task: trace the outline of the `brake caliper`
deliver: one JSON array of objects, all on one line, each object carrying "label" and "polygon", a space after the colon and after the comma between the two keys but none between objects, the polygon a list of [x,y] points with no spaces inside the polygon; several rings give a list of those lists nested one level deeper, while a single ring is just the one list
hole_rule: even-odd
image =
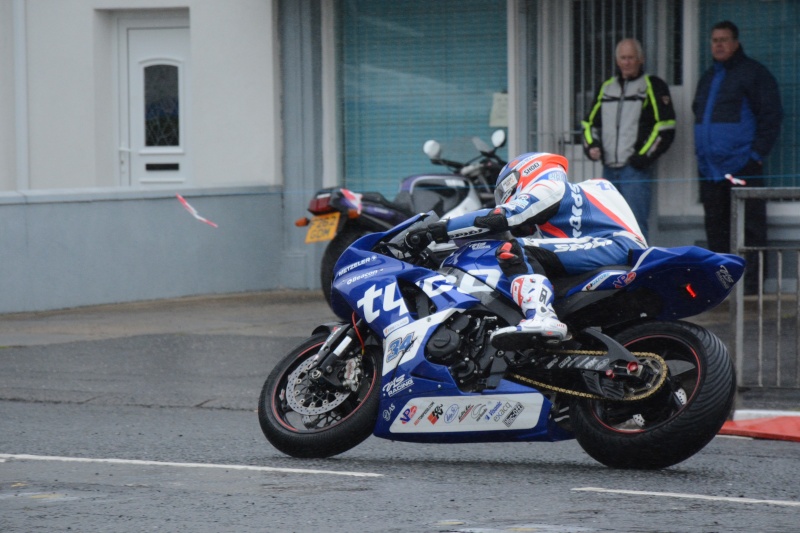
[{"label": "brake caliper", "polygon": [[346,361],[346,362],[342,385],[354,392],[357,390],[360,383],[362,373],[360,361],[360,357],[354,357]]}]

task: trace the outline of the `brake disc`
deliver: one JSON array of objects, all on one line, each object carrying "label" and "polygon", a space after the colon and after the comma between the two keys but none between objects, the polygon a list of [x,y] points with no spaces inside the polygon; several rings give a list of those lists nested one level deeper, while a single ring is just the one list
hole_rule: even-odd
[{"label": "brake disc", "polygon": [[288,376],[286,388],[286,401],[295,412],[305,415],[319,415],[330,411],[337,407],[345,401],[350,393],[331,389],[322,384],[318,384],[310,379],[310,371],[316,361],[312,358],[305,361],[300,365]]}]

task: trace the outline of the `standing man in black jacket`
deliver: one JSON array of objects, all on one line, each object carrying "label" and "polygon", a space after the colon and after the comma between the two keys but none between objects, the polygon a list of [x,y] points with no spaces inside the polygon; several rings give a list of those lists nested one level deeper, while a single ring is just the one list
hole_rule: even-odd
[{"label": "standing man in black jacket", "polygon": [[603,162],[603,178],[612,182],[630,205],[645,238],[647,238],[651,198],[651,187],[654,161],[669,148],[674,138],[675,122],[675,113],[667,84],[659,78],[644,73],[644,54],[641,44],[635,39],[628,38],[620,41],[616,47],[615,56],[618,69],[617,74],[602,84],[583,124],[583,145],[585,153],[591,160]]},{"label": "standing man in black jacket", "polygon": [[[711,34],[711,50],[714,62],[699,81],[693,103],[695,143],[699,174],[702,178],[700,184],[700,194],[705,213],[705,226],[709,248],[716,252],[730,252],[730,191],[734,184],[733,180],[726,179],[726,174],[745,179],[747,186],[763,186],[763,161],[774,145],[781,129],[782,109],[777,82],[766,67],[746,55],[738,39],[738,27],[730,21],[722,21],[713,26]],[[745,243],[749,246],[764,246],[767,240],[766,202],[762,200],[748,200],[745,209]],[[757,287],[757,265],[750,264],[745,275],[746,292],[753,292]]]}]

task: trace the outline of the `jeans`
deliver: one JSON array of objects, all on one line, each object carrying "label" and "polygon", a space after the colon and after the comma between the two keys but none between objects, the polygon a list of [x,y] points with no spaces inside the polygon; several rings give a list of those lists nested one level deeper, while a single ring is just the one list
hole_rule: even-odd
[{"label": "jeans", "polygon": [[639,170],[628,165],[618,168],[603,166],[603,178],[613,183],[625,199],[631,208],[645,239],[648,239],[648,224],[650,211],[652,178],[653,172],[651,167]]}]

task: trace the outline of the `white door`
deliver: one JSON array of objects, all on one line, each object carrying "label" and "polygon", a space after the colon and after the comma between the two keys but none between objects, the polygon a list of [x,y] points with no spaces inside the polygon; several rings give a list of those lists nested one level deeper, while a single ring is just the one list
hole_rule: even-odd
[{"label": "white door", "polygon": [[124,24],[121,28],[120,52],[123,57],[121,97],[121,183],[130,185],[177,184],[187,183],[189,160],[188,118],[189,100],[188,79],[190,61],[189,27],[138,27],[134,24]]}]

